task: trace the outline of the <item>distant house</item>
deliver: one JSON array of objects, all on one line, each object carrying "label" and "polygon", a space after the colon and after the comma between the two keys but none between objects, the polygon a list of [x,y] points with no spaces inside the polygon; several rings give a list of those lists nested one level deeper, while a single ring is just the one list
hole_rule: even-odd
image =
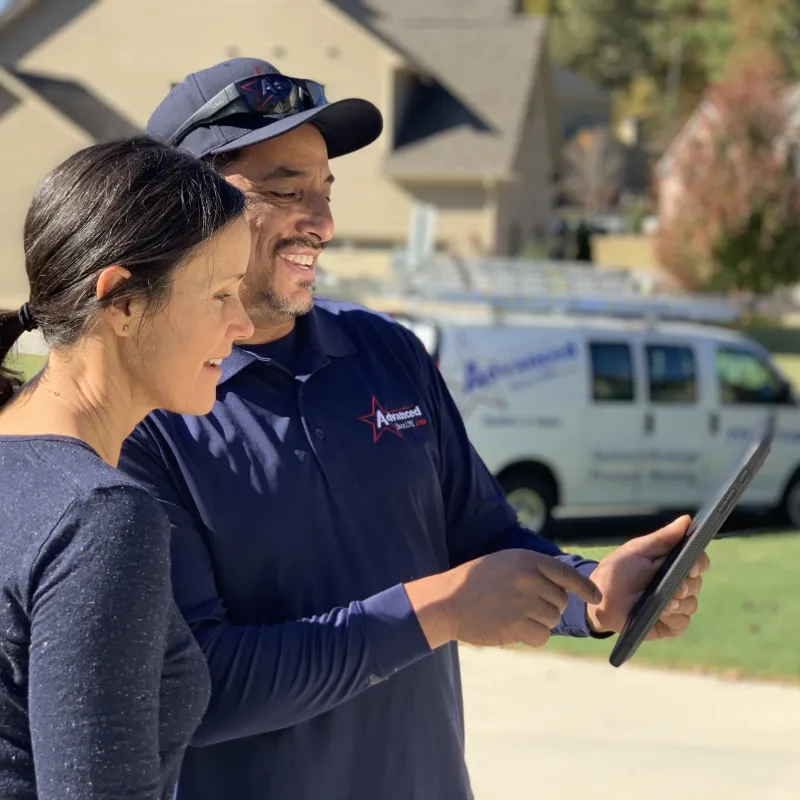
[{"label": "distant house", "polygon": [[400,246],[406,237],[411,202],[420,201],[437,206],[437,243],[442,250],[464,254],[482,253],[515,254],[532,229],[549,225],[554,202],[555,179],[559,169],[561,139],[546,43],[546,22],[541,18],[525,16],[511,0],[410,0],[400,3],[389,0],[334,0],[335,5],[388,49],[393,58],[383,74],[388,91],[382,108],[387,118],[386,152],[374,181],[375,191],[404,195],[406,207],[386,219],[383,238],[388,246]]},{"label": "distant house", "polygon": [[336,235],[322,266],[334,275],[389,275],[391,251],[406,242],[413,205],[420,202],[436,205],[436,248],[449,252],[514,254],[532,230],[550,223],[564,130],[579,122],[583,113],[593,117],[609,113],[591,86],[558,69],[553,77],[548,55],[546,19],[523,15],[520,3],[509,0],[249,0],[196,0],[190,4],[145,0],[2,0],[7,5],[5,17],[0,4],[0,58],[6,66],[0,73],[0,147],[9,155],[0,189],[0,305],[21,301],[26,290],[22,268],[21,231],[27,204],[35,186],[52,167],[80,146],[143,129],[149,115],[170,87],[189,73],[230,57],[249,55],[265,58],[287,74],[312,77],[326,84],[330,99],[359,96],[372,100],[383,111],[387,128],[373,146],[334,162]]},{"label": "distant house", "polygon": [[[655,169],[655,174],[658,184],[658,218],[663,221],[673,215],[681,202],[682,183],[678,167],[682,155],[692,142],[707,140],[719,118],[719,113],[712,100],[706,97],[698,105],[696,109],[679,131],[657,163]],[[787,90],[785,96],[787,112],[787,126],[785,144],[797,152],[800,147],[800,83]],[[800,159],[795,159],[795,164],[800,168]]]}]

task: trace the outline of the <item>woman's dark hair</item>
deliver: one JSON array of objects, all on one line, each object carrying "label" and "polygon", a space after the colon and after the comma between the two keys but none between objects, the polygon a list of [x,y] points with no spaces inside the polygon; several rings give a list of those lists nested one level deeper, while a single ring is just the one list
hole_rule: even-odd
[{"label": "woman's dark hair", "polygon": [[[157,312],[168,301],[173,272],[186,262],[196,248],[239,216],[245,208],[244,195],[209,166],[185,153],[143,136],[124,141],[95,145],[79,151],[53,170],[36,189],[25,221],[24,238],[25,265],[30,285],[30,302],[18,312],[0,312],[0,406],[7,402],[22,382],[19,375],[1,365],[23,331],[38,327],[50,347],[70,347],[89,331],[103,308],[131,299],[144,299],[148,315]],[[120,264],[132,275],[101,300],[96,299],[96,282],[103,268]]]}]

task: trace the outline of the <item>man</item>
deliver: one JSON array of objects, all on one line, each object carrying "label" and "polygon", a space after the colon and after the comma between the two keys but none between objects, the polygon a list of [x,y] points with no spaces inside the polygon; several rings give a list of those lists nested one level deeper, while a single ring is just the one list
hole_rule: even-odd
[{"label": "man", "polygon": [[[437,370],[417,339],[403,327],[363,308],[311,299],[316,259],[333,234],[330,160],[372,143],[383,128],[379,110],[361,99],[326,104],[319,85],[277,76],[273,65],[253,59],[234,59],[189,76],[157,107],[148,126],[149,133],[212,162],[248,196],[253,255],[242,293],[256,333],[224,361],[215,408],[205,419],[155,412],[133,433],[120,465],[150,487],[165,505],[173,524],[173,571],[176,600],[207,656],[213,683],[213,700],[184,762],[178,797],[184,800],[252,799],[461,800],[472,797],[466,765],[457,641],[491,646],[519,642],[541,647],[551,634],[607,636],[619,631],[632,604],[689,522],[686,518],[620,548],[597,565],[524,531],[468,441],[460,416]],[[696,609],[705,555],[652,635],[662,637],[682,632]]]}]

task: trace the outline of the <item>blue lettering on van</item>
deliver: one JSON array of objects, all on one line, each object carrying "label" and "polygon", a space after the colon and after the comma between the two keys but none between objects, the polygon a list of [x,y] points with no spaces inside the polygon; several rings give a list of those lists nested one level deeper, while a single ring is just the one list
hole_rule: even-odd
[{"label": "blue lettering on van", "polygon": [[466,393],[489,387],[501,379],[526,374],[538,369],[550,367],[562,362],[577,359],[578,355],[577,343],[569,342],[567,344],[551,350],[528,354],[515,359],[504,361],[491,361],[482,366],[472,359],[465,363],[465,378],[462,391]]},{"label": "blue lettering on van", "polygon": [[[747,441],[753,438],[756,433],[755,428],[739,427],[732,427],[727,430],[727,435],[730,440],[737,441]],[[800,430],[792,430],[778,429],[775,434],[775,441],[797,444],[800,440]]]}]

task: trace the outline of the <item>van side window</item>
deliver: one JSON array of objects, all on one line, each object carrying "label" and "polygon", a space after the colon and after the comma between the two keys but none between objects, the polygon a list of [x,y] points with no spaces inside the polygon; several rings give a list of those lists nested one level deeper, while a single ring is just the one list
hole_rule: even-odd
[{"label": "van side window", "polygon": [[598,402],[632,402],[634,398],[634,379],[631,349],[628,344],[616,343],[590,343],[593,399]]},{"label": "van side window", "polygon": [[783,382],[775,372],[754,353],[731,347],[721,347],[717,350],[716,367],[722,404],[773,404],[789,402]]},{"label": "van side window", "polygon": [[695,358],[691,348],[680,346],[650,345],[646,347],[648,371],[649,396],[650,402],[669,403],[696,403],[698,398]]}]

